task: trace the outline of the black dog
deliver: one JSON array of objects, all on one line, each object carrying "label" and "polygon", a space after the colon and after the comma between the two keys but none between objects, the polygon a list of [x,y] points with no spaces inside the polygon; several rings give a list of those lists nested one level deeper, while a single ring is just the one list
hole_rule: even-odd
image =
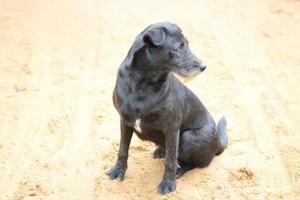
[{"label": "black dog", "polygon": [[116,179],[123,180],[127,165],[128,151],[130,144],[132,133],[135,132],[140,139],[154,142],[158,146],[154,153],[154,158],[161,158],[165,156],[165,170],[163,178],[158,187],[158,191],[162,194],[173,192],[176,188],[175,178],[180,176],[187,171],[196,167],[207,167],[215,155],[221,154],[226,147],[228,142],[227,135],[225,131],[226,125],[226,121],[223,117],[216,126],[212,117],[197,97],[170,72],[174,72],[182,76],[195,76],[201,72],[206,68],[198,58],[194,56],[188,46],[188,42],[182,33],[179,27],[174,24],[168,23],[159,23],[157,24],[152,24],[137,36],[127,56],[120,66],[113,95],[113,102],[121,117],[121,138],[117,161],[115,165],[107,174],[111,179]]}]

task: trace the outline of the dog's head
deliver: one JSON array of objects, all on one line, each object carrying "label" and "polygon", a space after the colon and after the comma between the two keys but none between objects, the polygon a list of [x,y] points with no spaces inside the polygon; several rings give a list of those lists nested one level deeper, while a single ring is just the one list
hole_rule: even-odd
[{"label": "dog's head", "polygon": [[156,23],[158,24],[153,24],[148,27],[140,34],[136,38],[129,52],[129,57],[130,64],[137,65],[138,62],[142,62],[147,64],[148,70],[158,70],[164,72],[174,72],[182,76],[188,77],[195,76],[201,72],[205,70],[206,66],[202,62],[202,61],[193,54],[189,48],[187,39],[183,36],[181,29],[177,25],[169,23]]}]

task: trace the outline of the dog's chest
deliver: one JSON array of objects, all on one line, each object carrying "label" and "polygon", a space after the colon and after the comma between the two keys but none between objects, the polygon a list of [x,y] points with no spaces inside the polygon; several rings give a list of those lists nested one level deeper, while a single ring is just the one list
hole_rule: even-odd
[{"label": "dog's chest", "polygon": [[141,119],[136,119],[134,125],[134,129],[141,133],[142,132],[141,127]]},{"label": "dog's chest", "polygon": [[135,118],[135,119],[131,121],[131,125],[136,133],[141,134],[147,134],[147,132],[153,132],[153,129],[160,129],[160,126],[162,126],[157,123],[160,122],[156,119],[151,118],[153,117],[146,116],[148,117],[139,118]]}]

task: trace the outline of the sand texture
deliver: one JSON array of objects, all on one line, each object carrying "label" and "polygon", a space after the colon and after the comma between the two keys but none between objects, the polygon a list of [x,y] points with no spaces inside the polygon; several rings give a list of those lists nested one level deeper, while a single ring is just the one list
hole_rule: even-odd
[{"label": "sand texture", "polygon": [[[61,0],[57,1],[43,0],[0,0],[0,200],[28,200],[32,199],[83,200],[95,199],[145,200],[168,199],[172,200],[243,199],[259,200],[300,199],[300,16],[300,1],[292,0],[237,0],[227,1],[223,0],[209,1],[203,0],[167,1],[155,0],[147,1]],[[208,66],[205,72],[185,83],[203,102],[217,121],[224,114],[228,122],[229,145],[223,154],[213,160],[209,167],[190,171],[177,181],[177,191],[165,196],[158,195],[156,188],[160,181],[164,170],[163,160],[154,160],[151,155],[155,145],[141,141],[134,136],[130,150],[127,173],[124,182],[111,181],[104,175],[115,163],[119,142],[119,116],[112,104],[112,91],[115,83],[117,68],[124,58],[135,36],[151,23],[160,21],[171,21],[179,25],[190,42],[190,47]]]}]

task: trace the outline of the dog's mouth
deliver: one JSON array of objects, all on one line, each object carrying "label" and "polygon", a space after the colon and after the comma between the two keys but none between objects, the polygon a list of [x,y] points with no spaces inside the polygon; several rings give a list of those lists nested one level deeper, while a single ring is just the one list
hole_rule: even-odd
[{"label": "dog's mouth", "polygon": [[206,69],[206,66],[202,65],[194,65],[191,67],[181,68],[177,68],[174,70],[174,74],[175,73],[183,79],[186,80],[190,80],[192,79],[202,72]]},{"label": "dog's mouth", "polygon": [[174,73],[176,76],[177,77],[183,81],[183,82],[187,82],[192,80],[200,73],[193,75],[189,75],[181,73],[174,72]]},{"label": "dog's mouth", "polygon": [[188,82],[194,79],[195,76],[191,77],[191,76],[180,75],[176,73],[173,74],[176,76],[176,77],[184,82]]},{"label": "dog's mouth", "polygon": [[192,78],[196,76],[202,72],[206,69],[206,65],[203,64],[201,60],[197,59],[191,59],[194,61],[186,63],[182,63],[177,66],[174,68],[173,68],[175,73],[176,73],[183,78],[187,79],[188,78]]}]

